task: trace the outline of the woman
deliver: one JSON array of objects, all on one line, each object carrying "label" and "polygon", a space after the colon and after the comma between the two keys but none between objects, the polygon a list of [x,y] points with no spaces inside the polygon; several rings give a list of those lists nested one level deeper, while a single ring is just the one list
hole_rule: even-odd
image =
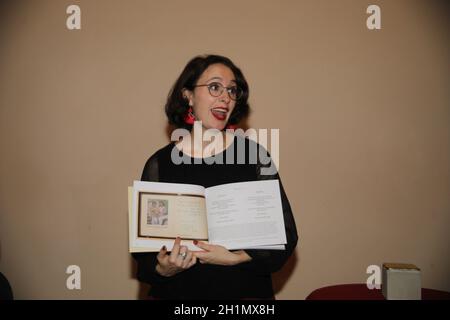
[{"label": "woman", "polygon": [[[251,140],[236,136],[230,138],[231,133],[223,130],[238,123],[249,111],[248,101],[249,92],[248,85],[241,71],[228,58],[215,55],[194,57],[186,66],[172,88],[165,107],[169,122],[177,127],[190,130],[192,134],[186,136],[180,141],[171,143],[150,157],[144,168],[141,180],[202,185],[206,187],[228,183],[269,179],[279,179],[278,172],[271,175],[261,175],[262,161],[252,162],[252,153],[259,155],[260,146]],[[162,299],[270,299],[274,297],[271,278],[271,274],[281,268],[292,253],[297,243],[297,231],[289,203],[280,181],[280,186],[287,241],[286,250],[242,250],[230,251],[221,246],[194,241],[200,250],[192,251],[180,245],[180,239],[176,238],[171,253],[164,247],[157,253],[137,253],[133,254],[138,264],[137,276],[139,280],[151,284],[150,297]],[[193,136],[197,130],[192,130],[194,123],[196,128],[201,125],[203,130],[213,129],[213,143],[216,155],[205,155],[205,147],[210,143]],[[225,160],[229,154],[234,160],[232,164],[228,161],[207,161],[220,155]],[[181,155],[185,161],[177,165],[173,160],[173,154]],[[245,164],[237,162],[239,156],[242,161],[242,145],[246,146],[244,152]]]}]

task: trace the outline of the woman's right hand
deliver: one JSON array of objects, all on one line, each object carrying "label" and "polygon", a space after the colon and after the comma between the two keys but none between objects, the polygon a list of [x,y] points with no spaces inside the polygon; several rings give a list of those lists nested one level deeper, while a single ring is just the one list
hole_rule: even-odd
[{"label": "woman's right hand", "polygon": [[162,247],[157,256],[158,263],[156,266],[156,272],[165,277],[170,277],[174,275],[191,267],[196,264],[197,260],[196,256],[184,246],[180,246],[181,240],[178,236],[174,243],[172,250],[169,255],[165,246]]}]

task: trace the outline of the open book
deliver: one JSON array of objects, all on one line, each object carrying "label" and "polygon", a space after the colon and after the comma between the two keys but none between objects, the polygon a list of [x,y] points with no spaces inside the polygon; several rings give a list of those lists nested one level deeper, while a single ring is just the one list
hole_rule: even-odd
[{"label": "open book", "polygon": [[193,240],[199,240],[223,246],[230,250],[239,249],[284,249],[286,238],[279,184],[278,180],[259,181],[232,183],[206,188],[200,185],[134,181],[133,187],[128,188],[129,214],[129,252],[152,252],[159,251],[164,244],[170,252],[177,235],[182,239],[181,244],[186,246],[191,250],[201,250],[193,244]]}]

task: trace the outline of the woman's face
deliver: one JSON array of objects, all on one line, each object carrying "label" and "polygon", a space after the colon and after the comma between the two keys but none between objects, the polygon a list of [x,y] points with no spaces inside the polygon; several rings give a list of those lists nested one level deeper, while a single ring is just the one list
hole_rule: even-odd
[{"label": "woman's face", "polygon": [[[235,106],[235,101],[230,98],[226,89],[224,89],[221,95],[217,97],[215,97],[210,94],[207,86],[203,86],[199,87],[195,87],[193,91],[186,90],[185,93],[193,110],[196,120],[202,121],[202,124],[205,129],[210,129],[212,128],[220,130],[224,129]],[[235,77],[231,69],[222,64],[212,64],[206,69],[197,81],[196,85],[208,85],[214,83],[220,83],[224,88],[236,85]]]}]

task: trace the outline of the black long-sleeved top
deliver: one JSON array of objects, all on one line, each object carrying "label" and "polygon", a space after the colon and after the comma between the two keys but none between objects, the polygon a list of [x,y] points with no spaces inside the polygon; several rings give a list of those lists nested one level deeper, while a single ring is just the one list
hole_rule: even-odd
[{"label": "black long-sleeved top", "polygon": [[[150,295],[156,298],[171,299],[230,299],[253,298],[269,298],[273,297],[271,274],[281,268],[295,249],[298,239],[296,227],[289,202],[287,198],[280,180],[280,185],[282,204],[287,241],[286,250],[244,250],[253,260],[233,266],[221,266],[198,263],[189,269],[170,277],[160,276],[155,270],[157,262],[157,253],[133,253],[138,265],[137,276],[138,280],[151,285]],[[202,159],[202,164],[194,164],[194,159],[178,150],[173,142],[158,151],[149,158],[145,165],[141,180],[146,181],[195,184],[207,187],[229,183],[273,179],[280,179],[276,170],[267,175],[268,164],[267,159],[271,160],[266,150],[251,140],[236,135],[233,144],[215,157],[222,157],[224,164],[216,163],[210,165],[212,158]],[[171,157],[172,150],[176,150],[184,163],[175,165]],[[243,145],[245,149],[245,164],[242,160]],[[229,158],[234,159],[234,164],[228,164]],[[259,156],[264,154],[266,158]]]}]

